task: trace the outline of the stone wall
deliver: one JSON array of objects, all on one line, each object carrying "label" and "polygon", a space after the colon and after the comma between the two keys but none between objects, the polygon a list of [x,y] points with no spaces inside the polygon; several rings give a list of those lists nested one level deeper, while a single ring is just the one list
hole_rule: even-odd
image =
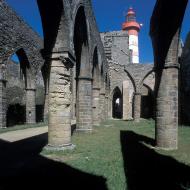
[{"label": "stone wall", "polygon": [[[1,122],[5,126],[0,126],[5,128],[6,124],[6,113],[8,108],[7,106],[11,104],[19,103],[19,105],[25,104],[24,101],[26,102],[26,110],[33,110],[34,118],[32,122],[35,123],[35,105],[29,104],[29,99],[35,99],[36,93],[36,82],[38,79],[38,75],[41,70],[41,68],[44,64],[44,61],[41,55],[41,50],[43,47],[43,42],[39,35],[20,17],[17,14],[4,0],[0,0],[0,62],[2,70],[1,71],[1,77],[3,81],[5,81],[6,85],[0,93],[1,101],[7,102],[7,105],[1,106],[4,108],[0,114],[5,115],[2,117],[5,121]],[[11,59],[14,54],[18,56],[24,77],[20,75],[20,68],[13,64],[9,64]],[[35,93],[31,94],[28,93],[27,99],[25,96],[24,90],[34,89]],[[18,92],[17,96],[14,98],[12,94],[16,92],[17,90]],[[8,95],[8,103],[6,99]],[[28,123],[30,121],[25,121]],[[13,97],[12,99],[9,97]]]},{"label": "stone wall", "polygon": [[[6,102],[5,113],[5,117],[7,121],[7,126],[11,126],[17,124],[22,124],[26,122],[25,113],[27,100],[26,102],[26,96],[25,81],[24,76],[20,67],[20,64],[16,62],[10,60],[7,64],[6,67],[6,88],[4,88],[4,91],[7,97],[3,100]],[[35,101],[36,109],[37,116],[35,120],[33,121],[37,120],[38,122],[43,120],[43,116],[44,96],[44,85],[42,75],[40,71],[37,75],[36,87],[35,91],[35,95],[29,97],[35,97]],[[2,72],[2,70],[0,67],[0,72]],[[30,103],[30,98],[29,101]]]},{"label": "stone wall", "polygon": [[[108,64],[109,82],[109,104],[112,104],[114,88],[118,87],[123,94],[123,103],[124,109],[123,107],[124,113],[126,109],[127,114],[123,113],[123,116],[128,119],[132,119],[133,117],[135,108],[134,107],[135,97],[135,93],[141,94],[141,91],[143,84],[146,84],[153,92],[154,88],[155,79],[153,71],[153,64],[131,64],[131,52],[129,49],[129,37],[126,31],[114,31],[108,32],[101,33],[101,37],[106,55],[109,65]],[[112,108],[112,105],[108,105],[110,111]],[[140,105],[137,105],[139,111],[140,113]],[[109,116],[112,116],[111,110]],[[141,103],[138,97],[139,103]]]},{"label": "stone wall", "polygon": [[0,3],[0,34],[1,32],[0,39],[0,59],[6,61],[10,58],[10,56],[20,49],[23,49],[27,56],[28,60],[32,67],[34,71],[33,70],[34,73],[38,70],[40,69],[44,62],[40,53],[40,51],[43,47],[43,42],[41,38],[39,36],[22,18],[18,16],[14,10],[3,0],[1,0]]}]

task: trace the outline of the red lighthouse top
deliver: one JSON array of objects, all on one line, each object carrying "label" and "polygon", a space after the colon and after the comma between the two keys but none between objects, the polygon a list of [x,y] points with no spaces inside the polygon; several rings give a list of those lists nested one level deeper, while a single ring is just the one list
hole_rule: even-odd
[{"label": "red lighthouse top", "polygon": [[123,23],[122,28],[124,30],[130,31],[131,30],[138,32],[139,32],[140,28],[141,28],[139,23],[137,22],[136,21],[136,14],[132,7],[130,7],[127,13],[126,17],[126,21]]}]

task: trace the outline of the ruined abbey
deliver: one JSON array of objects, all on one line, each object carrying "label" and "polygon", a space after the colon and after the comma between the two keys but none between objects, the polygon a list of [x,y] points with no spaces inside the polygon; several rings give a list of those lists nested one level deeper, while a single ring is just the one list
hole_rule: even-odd
[{"label": "ruined abbey", "polygon": [[[158,0],[152,13],[150,33],[154,51],[154,63],[139,64],[138,39],[138,33],[141,27],[136,20],[135,12],[131,7],[127,14],[126,20],[120,31],[115,31],[100,33],[98,29],[90,0],[56,0],[52,1],[42,0],[37,0],[42,22],[44,36],[44,40],[25,23],[4,0],[0,0],[0,127],[2,128],[24,123],[31,124],[43,121],[48,121],[48,143],[45,149],[56,150],[74,149],[71,137],[73,131],[88,133],[92,132],[94,126],[110,118],[114,118],[139,122],[141,118],[154,119],[156,132],[155,137],[157,147],[165,149],[178,149],[178,123],[190,123],[190,107],[188,102],[190,91],[190,35],[188,35],[186,42],[182,44],[180,38],[180,31],[186,7],[188,0],[179,1],[175,0]],[[20,65],[11,59],[14,54],[18,56]],[[174,11],[168,13],[167,9],[172,2]]]}]

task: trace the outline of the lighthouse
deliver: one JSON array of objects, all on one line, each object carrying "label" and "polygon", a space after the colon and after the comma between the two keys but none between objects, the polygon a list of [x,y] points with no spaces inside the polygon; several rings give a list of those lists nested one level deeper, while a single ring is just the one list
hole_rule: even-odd
[{"label": "lighthouse", "polygon": [[129,38],[129,48],[132,52],[132,63],[137,64],[135,63],[139,63],[139,55],[138,38],[138,34],[140,30],[141,26],[136,20],[136,14],[132,7],[128,10],[126,17],[126,21],[123,23],[122,28],[124,30],[128,32]]}]

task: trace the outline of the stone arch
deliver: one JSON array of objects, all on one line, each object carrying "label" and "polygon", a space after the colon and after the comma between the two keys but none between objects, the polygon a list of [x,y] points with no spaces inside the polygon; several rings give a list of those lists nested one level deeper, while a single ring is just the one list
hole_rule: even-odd
[{"label": "stone arch", "polygon": [[[32,28],[27,25],[16,13],[7,3],[3,0],[0,5],[1,12],[0,17],[0,29],[3,37],[2,40],[2,45],[0,53],[0,64],[5,65],[9,60],[12,55],[16,53],[20,61],[23,72],[25,77],[26,99],[27,109],[30,113],[30,117],[27,117],[26,122],[29,123],[36,123],[35,114],[35,98],[36,78],[36,74],[40,69],[44,62],[42,57],[39,51],[43,48],[43,44],[42,40],[37,33],[32,30]],[[6,81],[3,80],[4,86],[3,90],[6,91]],[[0,109],[1,113],[5,112],[4,105]],[[6,114],[3,115],[2,120],[6,120]],[[6,103],[6,98],[2,97],[3,99],[3,104]],[[4,127],[6,126],[6,122],[2,122]],[[0,92],[5,96],[6,96],[4,92]],[[31,98],[26,98],[29,96]],[[2,125],[0,123],[0,128]]]},{"label": "stone arch", "polygon": [[104,71],[104,67],[101,55],[99,55],[100,67],[100,120],[103,121],[105,120],[106,116],[106,109],[105,105],[106,101],[106,79],[105,81],[106,77],[105,78],[106,73]]},{"label": "stone arch", "polygon": [[89,50],[88,36],[88,32],[87,28],[86,19],[84,8],[83,6],[80,6],[77,11],[74,23],[75,23],[74,28],[74,37],[73,35],[74,46],[76,61],[76,77],[83,76],[88,76],[90,72]]},{"label": "stone arch", "polygon": [[31,64],[29,61],[28,56],[24,48],[20,48],[15,51],[17,52],[15,52],[18,57],[20,63],[20,67],[23,73],[25,80],[26,100],[26,122],[29,124],[36,123],[36,77],[33,72],[31,65]]},{"label": "stone arch", "polygon": [[137,89],[137,85],[135,81],[135,78],[131,72],[126,68],[124,70],[127,74],[133,85],[134,89],[135,93]]},{"label": "stone arch", "polygon": [[[147,80],[147,77],[154,73],[155,73],[155,71],[153,67],[152,69],[151,69],[147,72],[146,73],[142,78],[139,83],[138,86],[138,87],[140,90],[145,80],[146,78]],[[154,77],[155,77],[155,76],[154,75]]]},{"label": "stone arch", "polygon": [[75,19],[74,32],[74,38],[73,36],[75,54],[76,60],[76,117],[77,121],[76,125],[77,127],[77,131],[87,131],[92,130],[92,79],[92,75],[90,69],[91,68],[90,61],[89,51],[88,34],[86,19],[85,11],[83,6],[80,6],[77,11]]},{"label": "stone arch", "polygon": [[154,97],[152,89],[147,85],[145,84],[143,84],[141,88],[141,112],[140,117],[142,118],[149,119],[154,117]]},{"label": "stone arch", "polygon": [[122,111],[123,111],[122,105],[123,99],[122,101],[123,97],[122,99],[122,93],[120,89],[118,88],[120,87],[115,87],[112,93],[112,117],[115,118],[121,119],[123,115]]},{"label": "stone arch", "polygon": [[40,12],[42,22],[44,37],[44,48],[46,52],[43,52],[45,57],[52,53],[52,51],[55,52],[64,51],[68,49],[69,37],[69,20],[68,11],[69,7],[68,6],[67,1],[59,0],[51,1],[41,0],[37,0],[38,5]]},{"label": "stone arch", "polygon": [[[28,56],[25,51],[24,48],[20,48],[16,50],[15,53],[17,56],[19,60],[21,69],[23,73],[25,81],[25,86],[26,90],[28,88],[35,88],[35,77],[32,70],[31,65],[29,61]],[[9,61],[10,59],[14,53],[9,57]]]},{"label": "stone arch", "polygon": [[92,64],[93,62],[92,67],[92,73],[93,83],[93,87],[100,88],[100,76],[99,61],[99,57],[100,57],[97,47],[95,47],[93,53],[93,55]]},{"label": "stone arch", "polygon": [[99,125],[100,121],[100,108],[99,110],[100,103],[99,105],[100,97],[100,76],[99,65],[98,52],[97,47],[95,47],[93,55],[93,58],[92,63],[93,61],[92,68],[92,105],[93,111],[92,109],[93,113],[93,124],[95,125]]}]

